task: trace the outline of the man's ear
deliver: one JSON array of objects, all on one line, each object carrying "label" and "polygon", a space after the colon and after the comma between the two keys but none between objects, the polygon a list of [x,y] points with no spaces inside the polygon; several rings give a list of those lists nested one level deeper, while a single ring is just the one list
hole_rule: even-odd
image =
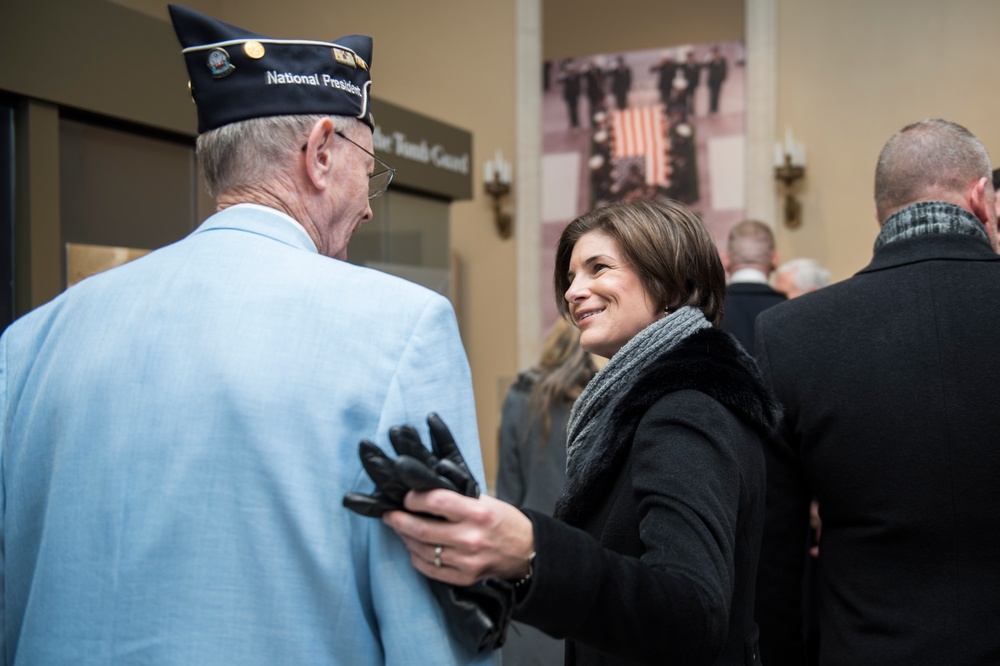
[{"label": "man's ear", "polygon": [[987,192],[987,187],[992,192],[992,183],[990,178],[983,177],[978,180],[967,190],[966,197],[967,208],[985,225],[991,224],[991,218],[990,214],[993,204],[989,199]]},{"label": "man's ear", "polygon": [[329,176],[334,168],[333,150],[336,133],[332,120],[328,117],[324,117],[315,123],[308,134],[303,157],[306,174],[313,186],[321,190],[326,188],[329,184]]},{"label": "man's ear", "polygon": [[730,273],[730,267],[731,263],[730,256],[727,250],[720,251],[720,258],[723,266],[726,273]]}]

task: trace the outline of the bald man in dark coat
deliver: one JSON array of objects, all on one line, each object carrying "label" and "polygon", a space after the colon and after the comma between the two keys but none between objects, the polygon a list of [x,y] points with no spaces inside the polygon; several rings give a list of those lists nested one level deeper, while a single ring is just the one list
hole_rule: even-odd
[{"label": "bald man in dark coat", "polygon": [[761,657],[767,665],[803,664],[801,592],[810,498],[817,498],[821,523],[818,590],[820,664],[1000,664],[1000,408],[1000,371],[997,360],[1000,289],[1000,262],[989,158],[981,143],[964,128],[945,121],[923,121],[900,130],[883,148],[876,172],[876,210],[880,228],[871,263],[851,278],[767,310],[756,321],[757,360],[765,380],[783,405],[785,416],[779,437],[766,446],[768,483],[765,529],[757,586],[757,619],[761,626]]}]

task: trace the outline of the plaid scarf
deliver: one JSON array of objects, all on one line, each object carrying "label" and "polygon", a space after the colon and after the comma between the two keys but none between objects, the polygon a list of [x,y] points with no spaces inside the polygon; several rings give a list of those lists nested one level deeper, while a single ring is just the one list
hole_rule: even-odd
[{"label": "plaid scarf", "polygon": [[983,224],[975,215],[956,205],[940,201],[926,201],[913,204],[896,212],[886,220],[875,242],[875,250],[895,241],[913,237],[937,234],[959,234],[977,236],[989,243],[989,238]]}]

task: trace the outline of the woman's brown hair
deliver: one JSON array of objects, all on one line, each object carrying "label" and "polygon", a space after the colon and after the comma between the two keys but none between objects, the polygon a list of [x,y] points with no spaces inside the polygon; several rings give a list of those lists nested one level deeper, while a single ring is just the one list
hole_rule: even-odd
[{"label": "woman's brown hair", "polygon": [[579,345],[580,334],[578,329],[566,319],[559,319],[552,328],[544,343],[540,360],[533,370],[538,377],[532,386],[529,399],[531,413],[539,416],[541,429],[540,446],[544,447],[551,428],[551,414],[553,406],[559,403],[572,404],[596,373],[597,369],[590,355],[582,350]]},{"label": "woman's brown hair", "polygon": [[570,286],[569,265],[574,246],[584,234],[595,231],[605,234],[613,240],[629,265],[636,270],[644,287],[662,309],[690,306],[700,309],[715,326],[722,320],[726,289],[725,274],[716,244],[696,214],[684,205],[672,200],[619,202],[597,207],[574,220],[562,232],[557,248],[554,273],[554,284],[557,308],[564,317],[570,316],[564,295]]}]

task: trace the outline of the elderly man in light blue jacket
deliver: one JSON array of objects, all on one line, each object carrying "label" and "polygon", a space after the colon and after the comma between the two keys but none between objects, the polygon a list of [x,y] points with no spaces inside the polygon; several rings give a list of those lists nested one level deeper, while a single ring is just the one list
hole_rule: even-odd
[{"label": "elderly man in light blue jacket", "polygon": [[[450,630],[426,580],[412,568],[404,545],[382,523],[355,515],[340,505],[345,492],[373,490],[357,456],[362,437],[386,445],[389,426],[405,422],[424,427],[426,413],[437,410],[448,423],[480,485],[483,477],[469,371],[452,309],[445,299],[412,283],[343,262],[350,235],[372,215],[368,198],[382,192],[392,174],[371,155],[373,122],[368,102],[371,39],[354,35],[331,43],[266,39],[175,6],[171,14],[185,54],[199,115],[198,155],[220,209],[188,238],[115,270],[89,278],[12,325],[0,341],[0,451],[2,458],[0,652],[9,664],[375,665],[492,663],[493,654],[468,652]],[[268,71],[315,75],[318,86],[299,76],[281,84],[269,82]]]}]

